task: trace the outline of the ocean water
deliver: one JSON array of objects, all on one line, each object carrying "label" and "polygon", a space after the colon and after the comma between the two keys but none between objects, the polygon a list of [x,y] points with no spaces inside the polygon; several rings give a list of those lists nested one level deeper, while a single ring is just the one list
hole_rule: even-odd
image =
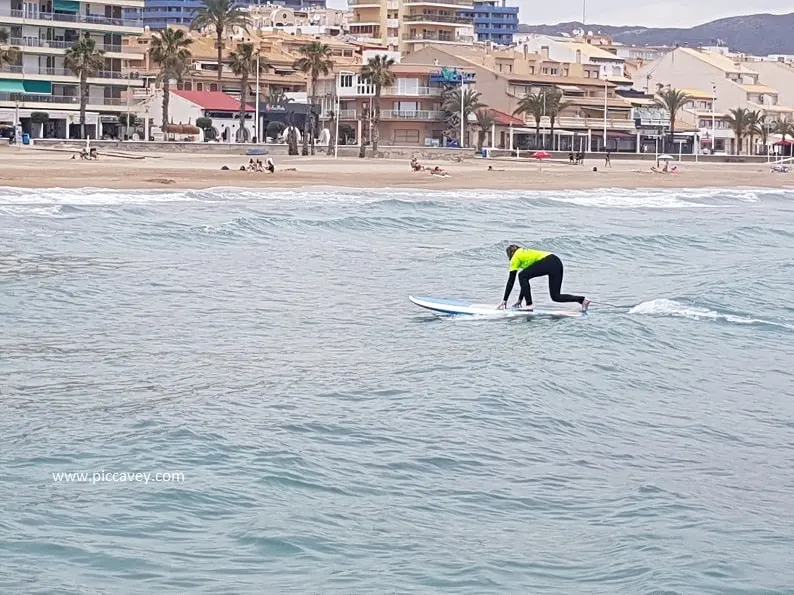
[{"label": "ocean water", "polygon": [[[2,190],[0,201],[0,593],[299,593],[766,594],[794,592],[794,190],[597,190],[585,192],[428,192],[309,189],[302,191],[213,189],[208,191]],[[500,302],[507,275],[506,244],[513,242],[554,251],[566,263],[564,290],[592,297],[591,315],[583,319],[471,320],[438,318],[409,303],[408,294]],[[544,278],[531,285],[538,307],[550,305]]]}]

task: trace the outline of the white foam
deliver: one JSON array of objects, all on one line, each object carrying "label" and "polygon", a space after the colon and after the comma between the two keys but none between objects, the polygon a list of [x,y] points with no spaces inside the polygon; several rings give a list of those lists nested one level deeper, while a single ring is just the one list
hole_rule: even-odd
[{"label": "white foam", "polygon": [[760,319],[724,314],[709,309],[690,306],[668,299],[657,299],[638,304],[629,310],[628,314],[639,315],[654,315],[678,317],[694,320],[702,320],[723,321],[736,324],[763,324],[776,326],[784,328],[794,328],[794,326]]}]

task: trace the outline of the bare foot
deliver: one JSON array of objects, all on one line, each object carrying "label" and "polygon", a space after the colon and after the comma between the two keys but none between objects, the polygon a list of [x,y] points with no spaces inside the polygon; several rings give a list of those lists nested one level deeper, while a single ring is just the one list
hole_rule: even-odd
[{"label": "bare foot", "polygon": [[587,312],[588,308],[591,303],[591,300],[586,298],[585,298],[582,304],[582,312]]}]

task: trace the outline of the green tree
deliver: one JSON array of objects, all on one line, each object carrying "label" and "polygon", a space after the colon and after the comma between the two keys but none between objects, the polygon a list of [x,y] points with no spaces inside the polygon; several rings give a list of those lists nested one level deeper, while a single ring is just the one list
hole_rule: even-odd
[{"label": "green tree", "polygon": [[[478,131],[477,152],[481,154],[487,132],[490,131],[495,123],[495,119],[489,111],[481,109],[476,112],[476,120]],[[492,147],[493,145],[493,138],[492,140]]]},{"label": "green tree", "polygon": [[[464,130],[468,128],[469,120],[470,116],[482,108],[488,107],[480,101],[481,93],[473,89],[465,89],[461,95],[461,88],[451,91],[442,105],[442,109],[447,115],[448,122],[457,122],[456,136],[460,136],[460,128],[461,108],[462,106]],[[459,145],[462,149],[465,139],[460,137]],[[450,133],[454,129],[450,126]],[[463,104],[461,107],[461,100]]]},{"label": "green tree", "polygon": [[751,125],[750,120],[749,111],[744,108],[729,109],[728,123],[729,122],[736,138],[736,155],[741,154],[742,146],[742,141],[748,130]]},{"label": "green tree", "polygon": [[334,151],[336,143],[336,123],[337,115],[335,111],[331,110],[328,113],[330,132],[329,141],[326,153],[327,155],[331,155]]},{"label": "green tree", "polygon": [[753,110],[748,112],[747,117],[748,125],[747,133],[749,138],[749,154],[752,155],[756,154],[754,141],[757,133],[757,129],[756,126],[760,118],[764,117],[759,110]]},{"label": "green tree", "polygon": [[[794,139],[794,122],[787,117],[777,121],[774,126],[774,132],[781,135],[784,143],[787,141],[787,137],[790,136]],[[789,145],[790,154],[794,153],[794,145]]]},{"label": "green tree", "polygon": [[[378,55],[369,59],[367,63],[362,66],[360,75],[362,79],[374,87],[373,104],[373,110],[374,114],[372,140],[371,138],[373,156],[377,156],[378,143],[379,139],[380,107],[380,99],[383,88],[393,86],[395,82],[395,76],[391,69],[396,60],[385,56]],[[369,117],[373,117],[372,113]]]},{"label": "green tree", "polygon": [[[332,51],[328,45],[316,41],[300,48],[301,57],[295,60],[293,68],[309,76],[311,87],[309,92],[310,106],[314,106],[316,101],[317,82],[320,75],[327,76],[333,68],[333,63],[331,59]],[[308,112],[304,121],[303,142],[303,155],[307,155],[309,138],[311,136],[311,155],[315,155],[315,119]]]},{"label": "green tree", "polygon": [[217,79],[220,87],[222,76],[222,57],[224,45],[224,34],[227,30],[231,30],[235,27],[241,27],[247,29],[250,23],[250,17],[236,4],[235,0],[201,0],[202,4],[196,11],[196,15],[191,23],[190,28],[194,30],[205,28],[211,28],[215,30],[217,54],[217,64],[218,68]]},{"label": "green tree", "polygon": [[766,114],[759,114],[752,127],[752,131],[754,135],[759,135],[762,141],[763,151],[764,155],[768,154],[768,139],[771,122],[767,121]]},{"label": "green tree", "polygon": [[525,120],[527,116],[531,116],[535,119],[536,137],[536,141],[535,146],[537,147],[540,140],[540,123],[544,113],[544,97],[542,92],[527,94],[520,98],[517,106],[512,115],[519,115]]},{"label": "green tree", "polygon": [[554,130],[555,124],[561,112],[570,106],[570,102],[564,101],[562,91],[555,87],[544,90],[545,104],[545,112],[550,121],[550,129],[551,149],[554,150]]},{"label": "green tree", "polygon": [[240,107],[239,114],[240,126],[237,132],[237,142],[248,142],[248,133],[245,127],[245,117],[247,105],[248,93],[248,84],[250,75],[257,73],[257,65],[258,61],[260,72],[264,69],[264,65],[261,60],[257,61],[257,52],[252,43],[243,43],[238,46],[237,50],[230,54],[230,68],[235,75],[239,76],[241,80],[240,93]]},{"label": "green tree", "polygon": [[671,88],[659,90],[655,99],[657,104],[668,111],[670,120],[670,146],[674,145],[675,124],[678,114],[685,104],[691,100],[691,96],[683,91]]},{"label": "green tree", "polygon": [[189,66],[192,54],[188,48],[193,42],[183,30],[167,28],[153,34],[150,50],[151,60],[159,66],[158,80],[162,83],[163,94],[162,107],[162,127],[169,124],[170,81],[174,79],[180,81]]},{"label": "green tree", "polygon": [[79,117],[81,133],[81,138],[86,138],[85,123],[85,114],[89,96],[89,86],[86,78],[96,75],[104,66],[104,52],[96,49],[96,41],[87,36],[80,39],[70,48],[65,51],[65,64],[80,80],[80,113]]}]

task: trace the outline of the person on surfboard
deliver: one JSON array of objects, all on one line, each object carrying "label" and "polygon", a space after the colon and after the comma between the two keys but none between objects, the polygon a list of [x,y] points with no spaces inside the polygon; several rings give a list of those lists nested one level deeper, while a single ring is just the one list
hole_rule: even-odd
[{"label": "person on surfboard", "polygon": [[520,308],[522,301],[526,302],[526,309],[534,309],[530,288],[530,279],[543,276],[548,276],[550,298],[555,302],[575,302],[580,304],[583,312],[586,312],[591,302],[587,297],[560,293],[563,279],[563,263],[555,254],[537,250],[522,248],[517,245],[512,244],[505,249],[509,260],[509,276],[502,303],[499,305],[499,309],[505,309],[517,275],[521,292],[518,301],[512,308]]}]

